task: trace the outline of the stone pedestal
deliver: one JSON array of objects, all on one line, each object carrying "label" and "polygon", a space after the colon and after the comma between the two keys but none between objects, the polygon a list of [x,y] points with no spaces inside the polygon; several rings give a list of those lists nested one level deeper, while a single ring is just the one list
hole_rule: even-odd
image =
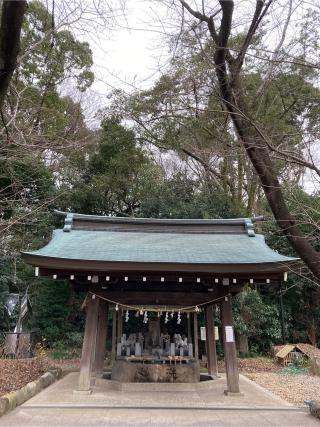
[{"label": "stone pedestal", "polygon": [[116,360],[112,368],[111,379],[116,381],[125,382],[144,382],[148,383],[153,382],[168,383],[172,382],[179,383],[194,383],[200,381],[200,374],[199,363],[195,361],[188,363],[180,364],[179,362],[176,364],[148,363],[132,362],[125,360]]},{"label": "stone pedestal", "polygon": [[171,356],[175,356],[175,343],[171,343],[170,346],[170,354]]},{"label": "stone pedestal", "polygon": [[117,356],[121,356],[122,352],[122,345],[123,344],[119,343],[117,345]]}]

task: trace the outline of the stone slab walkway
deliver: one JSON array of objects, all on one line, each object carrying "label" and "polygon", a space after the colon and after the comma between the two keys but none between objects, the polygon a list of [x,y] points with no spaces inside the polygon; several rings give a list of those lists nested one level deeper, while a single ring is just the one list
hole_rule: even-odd
[{"label": "stone slab walkway", "polygon": [[73,393],[77,383],[78,373],[71,373],[40,393],[12,412],[0,419],[0,426],[11,427],[27,427],[120,426],[236,426],[291,426],[320,426],[319,421],[309,415],[305,409],[293,406],[242,376],[240,380],[240,386],[244,396],[225,396],[223,392],[226,382],[223,377],[218,380],[196,384],[132,384],[121,389],[117,384],[107,380],[97,379],[91,395],[78,395]]}]

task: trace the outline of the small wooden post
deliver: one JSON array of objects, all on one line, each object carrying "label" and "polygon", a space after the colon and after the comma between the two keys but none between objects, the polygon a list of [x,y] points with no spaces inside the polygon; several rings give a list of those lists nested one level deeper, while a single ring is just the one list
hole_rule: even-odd
[{"label": "small wooden post", "polygon": [[104,363],[106,346],[107,333],[108,323],[108,305],[107,301],[100,299],[98,315],[97,338],[96,342],[96,346],[95,359],[93,369],[95,372],[99,372],[103,371],[103,367]]},{"label": "small wooden post", "polygon": [[193,318],[194,322],[194,351],[195,359],[199,359],[199,353],[198,336],[198,323],[197,314],[195,311]]},{"label": "small wooden post", "polygon": [[97,326],[99,303],[99,298],[92,294],[89,294],[87,297],[85,329],[84,336],[80,366],[80,371],[78,387],[78,391],[90,393],[91,391],[91,375],[94,356],[97,331]]},{"label": "small wooden post", "polygon": [[279,292],[280,310],[281,329],[282,337],[282,344],[285,344],[286,342],[285,326],[284,317],[283,297],[282,282],[283,281],[280,281],[279,284]]},{"label": "small wooden post", "polygon": [[113,310],[112,323],[112,361],[114,361],[116,357],[116,353],[117,331],[117,311]]},{"label": "small wooden post", "polygon": [[227,380],[227,389],[224,394],[240,393],[239,384],[239,376],[237,362],[236,346],[235,343],[233,325],[232,310],[231,299],[231,295],[227,295],[222,301],[221,306],[222,334],[223,338],[224,349],[226,370]]},{"label": "small wooden post", "polygon": [[205,307],[205,311],[206,333],[206,346],[207,354],[208,374],[214,377],[218,377],[218,368],[217,361],[216,346],[214,329],[213,306],[211,305]]}]

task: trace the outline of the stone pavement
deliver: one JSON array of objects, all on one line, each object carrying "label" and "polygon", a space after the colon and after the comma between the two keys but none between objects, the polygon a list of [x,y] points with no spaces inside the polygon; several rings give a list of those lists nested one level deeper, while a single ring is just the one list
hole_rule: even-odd
[{"label": "stone pavement", "polygon": [[241,375],[240,384],[244,396],[225,396],[223,392],[226,382],[224,377],[217,380],[204,382],[197,384],[129,384],[122,387],[118,384],[104,379],[97,379],[91,395],[80,395],[72,393],[76,386],[78,373],[71,373],[43,391],[10,413],[0,419],[0,427],[39,427],[126,426],[229,426],[286,426],[295,427],[316,426],[320,427],[320,422],[309,415],[305,409],[294,407]]}]

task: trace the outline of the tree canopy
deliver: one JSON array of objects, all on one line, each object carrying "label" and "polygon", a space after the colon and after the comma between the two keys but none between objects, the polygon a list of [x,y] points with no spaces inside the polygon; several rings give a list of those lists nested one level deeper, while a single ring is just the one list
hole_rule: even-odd
[{"label": "tree canopy", "polygon": [[[57,12],[42,1],[2,2],[0,33],[0,232],[0,330],[11,328],[3,303],[9,292],[23,293],[28,288],[35,307],[31,327],[51,345],[67,340],[70,331],[80,334],[83,319],[80,308],[84,295],[75,295],[65,283],[33,278],[31,269],[22,262],[18,251],[40,247],[48,240],[53,229],[59,224],[53,213],[54,208],[88,214],[165,218],[226,218],[264,215],[268,219],[260,226],[271,247],[285,254],[299,256],[306,262],[299,275],[292,276],[282,290],[286,339],[319,343],[317,328],[319,324],[320,232],[319,161],[317,157],[320,137],[319,44],[319,11],[317,7],[302,9],[290,2],[251,2],[245,14],[240,4],[230,1],[192,2],[164,0],[160,3],[170,14],[172,32],[163,35],[168,51],[168,61],[149,87],[115,87],[95,105],[90,90],[95,81],[91,34],[88,29],[85,37],[78,28],[93,25],[86,19],[86,9],[77,15],[80,23],[76,28],[68,9]],[[279,309],[279,289],[266,286],[254,288],[248,284],[247,291],[235,299],[234,308],[237,334],[258,351],[267,352],[271,344],[282,340]],[[95,123],[88,125],[85,102],[95,111]],[[97,12],[96,18],[108,22],[109,18]],[[9,28],[8,18],[16,24]],[[79,335],[71,337],[76,342]]]}]

